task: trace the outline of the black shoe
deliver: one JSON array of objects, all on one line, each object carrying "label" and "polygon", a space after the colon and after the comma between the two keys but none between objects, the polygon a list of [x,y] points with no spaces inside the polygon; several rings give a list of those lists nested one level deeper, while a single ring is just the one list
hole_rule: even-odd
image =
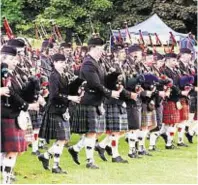
[{"label": "black shoe", "polygon": [[37,150],[36,152],[33,152],[30,154],[38,156],[40,155],[40,151]]},{"label": "black shoe", "polygon": [[187,138],[189,143],[193,143],[193,135],[192,137],[189,133],[185,133],[185,135]]},{"label": "black shoe", "polygon": [[144,155],[151,156],[153,155],[151,154],[145,150],[141,151],[138,151],[139,156],[140,155]]},{"label": "black shoe", "polygon": [[167,142],[167,136],[165,133],[160,135],[164,140],[166,144]]},{"label": "black shoe", "polygon": [[46,170],[50,170],[49,163],[49,159],[46,159],[44,156],[44,154],[42,154],[38,156],[39,161],[41,161],[44,169]]},{"label": "black shoe", "polygon": [[58,166],[57,168],[52,168],[52,173],[61,174],[67,174],[67,172],[61,169],[62,168]]},{"label": "black shoe", "polygon": [[105,150],[109,156],[112,156],[112,148],[110,146],[106,146],[105,149]]},{"label": "black shoe", "polygon": [[98,169],[100,168],[96,165],[92,163],[87,163],[86,166],[86,168],[93,169]]},{"label": "black shoe", "polygon": [[188,147],[188,145],[184,143],[178,143],[177,146],[184,147]]},{"label": "black shoe", "polygon": [[131,153],[133,154],[129,154],[127,155],[131,158],[143,158],[141,157],[136,153]]},{"label": "black shoe", "polygon": [[115,158],[112,158],[112,162],[121,163],[128,163],[128,161],[121,158],[123,157],[119,156]]},{"label": "black shoe", "polygon": [[177,148],[173,145],[169,146],[165,146],[165,149],[175,149]]},{"label": "black shoe", "polygon": [[69,147],[68,150],[68,151],[72,157],[73,160],[76,164],[80,165],[80,163],[78,159],[78,152],[74,151],[73,147]]},{"label": "black shoe", "polygon": [[105,149],[102,148],[98,145],[95,146],[95,151],[97,151],[100,157],[103,161],[107,161],[107,160],[104,154],[105,153]]}]

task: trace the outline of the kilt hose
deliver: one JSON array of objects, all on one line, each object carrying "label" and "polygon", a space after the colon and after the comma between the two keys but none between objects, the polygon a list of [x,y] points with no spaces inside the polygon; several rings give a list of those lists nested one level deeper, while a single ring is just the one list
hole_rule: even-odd
[{"label": "kilt hose", "polygon": [[29,110],[29,113],[31,118],[33,129],[39,129],[41,126],[42,122],[42,118],[43,114],[39,111],[40,112],[33,110]]},{"label": "kilt hose", "polygon": [[180,113],[180,122],[185,121],[189,119],[189,112],[190,114],[189,110],[190,112],[189,107],[188,100],[185,98],[181,98],[180,100],[182,107],[183,108],[179,111]]},{"label": "kilt hose", "polygon": [[163,104],[163,123],[166,124],[175,124],[180,122],[180,113],[178,109],[176,107],[176,102],[170,101],[164,101]]},{"label": "kilt hose", "polygon": [[7,119],[3,118],[1,120],[1,152],[23,152],[27,150],[27,143],[25,139],[25,131],[21,130],[18,126],[16,121],[18,120],[13,118],[11,118]]},{"label": "kilt hose", "polygon": [[105,128],[106,128],[105,123],[105,115],[101,113],[101,110],[99,106],[84,105],[78,104],[77,104],[75,109],[71,117],[70,116],[71,124],[71,132],[73,133],[77,133],[81,134],[86,133],[92,133],[90,132],[97,133],[102,133],[106,131]]},{"label": "kilt hose", "polygon": [[147,110],[147,104],[144,104],[143,102],[142,107],[142,120],[141,127],[156,126],[157,126],[157,121],[156,110],[150,111]]},{"label": "kilt hose", "polygon": [[41,138],[45,138],[48,143],[50,139],[63,140],[69,140],[70,138],[70,125],[69,120],[64,120],[62,115],[55,114],[51,113],[45,112],[43,118],[41,127],[39,133],[39,137]]},{"label": "kilt hose", "polygon": [[142,107],[135,106],[131,105],[128,105],[126,110],[127,110],[128,125],[128,129],[131,130],[136,130],[141,128],[141,123]]},{"label": "kilt hose", "polygon": [[123,131],[127,131],[128,129],[128,124],[127,113],[126,108],[123,107],[119,105],[113,105],[105,104],[104,106],[105,112],[106,128],[107,131],[118,132]]}]

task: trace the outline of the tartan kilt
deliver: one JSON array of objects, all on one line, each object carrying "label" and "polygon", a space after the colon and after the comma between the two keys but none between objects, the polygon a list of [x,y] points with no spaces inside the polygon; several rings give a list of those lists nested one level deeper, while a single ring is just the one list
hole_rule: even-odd
[{"label": "tartan kilt", "polygon": [[160,106],[156,108],[157,124],[157,125],[160,129],[162,127],[163,113],[163,106],[161,103]]},{"label": "tartan kilt", "polygon": [[190,113],[195,113],[197,110],[197,96],[191,96],[190,99]]},{"label": "tartan kilt", "polygon": [[128,129],[131,130],[136,130],[141,128],[141,121],[142,107],[134,106],[130,105],[128,106],[127,107],[127,111],[128,125]]},{"label": "tartan kilt", "polygon": [[104,106],[105,112],[106,128],[107,131],[111,131],[116,132],[124,131],[128,130],[128,124],[127,113],[126,108],[123,107],[115,104],[116,105],[112,105],[106,104]]},{"label": "tartan kilt", "polygon": [[106,131],[105,128],[106,128],[105,123],[105,115],[100,112],[99,106],[95,106],[87,105],[77,104],[75,109],[71,117],[70,116],[71,122],[71,132],[74,133],[80,133],[78,134],[94,132],[95,133],[102,133]]},{"label": "tartan kilt", "polygon": [[48,143],[50,139],[63,140],[69,140],[70,138],[70,127],[69,120],[64,120],[62,115],[60,115],[52,113],[45,112],[43,118],[41,127],[39,133],[39,137],[41,138],[45,138]]},{"label": "tartan kilt", "polygon": [[39,129],[41,127],[42,121],[42,113],[34,110],[29,110],[29,113],[31,118],[33,129]]},{"label": "tartan kilt", "polygon": [[141,127],[152,126],[157,126],[157,121],[156,110],[150,111],[147,110],[147,104],[142,104],[142,120]]},{"label": "tartan kilt", "polygon": [[163,123],[166,124],[175,124],[180,122],[180,113],[178,109],[176,107],[176,102],[168,101],[169,102],[164,101],[163,104]]},{"label": "tartan kilt", "polygon": [[27,130],[25,130],[25,138],[26,142],[32,142],[34,140],[34,136],[32,124],[30,124],[27,126]]},{"label": "tartan kilt", "polygon": [[189,112],[190,114],[189,110],[189,106],[188,102],[185,98],[181,98],[180,100],[182,107],[183,108],[179,111],[180,113],[180,122],[183,121],[185,121],[189,119]]},{"label": "tartan kilt", "polygon": [[196,120],[198,120],[197,117],[197,112],[196,112],[193,119]]},{"label": "tartan kilt", "polygon": [[12,118],[6,119],[2,118],[1,121],[1,152],[23,152],[27,150],[27,144],[25,138],[25,131],[21,130],[18,126],[17,123],[17,119],[10,119]]}]

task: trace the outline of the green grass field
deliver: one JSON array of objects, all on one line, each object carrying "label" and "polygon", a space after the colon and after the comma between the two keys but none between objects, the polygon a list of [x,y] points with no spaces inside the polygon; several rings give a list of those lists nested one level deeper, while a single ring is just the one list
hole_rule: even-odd
[{"label": "green grass field", "polygon": [[[65,175],[56,175],[42,169],[41,163],[37,159],[37,157],[31,155],[31,148],[24,154],[18,158],[15,170],[17,177],[17,184],[70,184],[68,183],[76,184],[116,184],[154,184],[196,184],[198,179],[197,176],[197,136],[194,139],[194,144],[190,144],[190,147],[173,150],[164,150],[164,141],[160,138],[158,142],[158,148],[162,150],[158,152],[152,152],[153,157],[145,156],[141,159],[131,159],[127,157],[128,150],[128,146],[123,137],[121,140],[120,151],[121,155],[129,161],[129,164],[115,164],[111,162],[111,158],[108,156],[108,162],[103,162],[95,152],[95,159],[100,168],[99,170],[94,170],[86,169],[85,153],[84,149],[81,151],[80,156],[81,165],[79,166],[73,162],[66,148],[64,148],[60,166],[69,173]],[[79,135],[73,135],[70,144],[71,145],[75,144],[79,138]]]}]

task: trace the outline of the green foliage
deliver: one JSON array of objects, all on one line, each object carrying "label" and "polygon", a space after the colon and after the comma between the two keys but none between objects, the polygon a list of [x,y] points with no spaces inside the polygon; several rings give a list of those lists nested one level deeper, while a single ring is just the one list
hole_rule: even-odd
[{"label": "green foliage", "polygon": [[20,24],[23,20],[24,16],[22,13],[22,10],[24,1],[22,0],[1,0],[1,20],[4,16],[5,17],[10,21],[8,22],[12,25]]},{"label": "green foliage", "polygon": [[38,25],[42,22],[50,35],[52,29],[51,22],[53,22],[60,26],[61,31],[64,33],[67,28],[71,29],[73,33],[76,32],[83,38],[87,38],[91,33],[89,18],[90,17],[92,21],[94,29],[103,37],[107,37],[108,28],[106,24],[107,22],[111,22],[114,29],[121,28],[123,27],[123,22],[127,19],[129,27],[141,22],[148,18],[155,13],[156,13],[172,28],[177,31],[186,33],[191,31],[196,35],[197,27],[197,9],[196,2],[193,0],[142,0],[141,1],[137,0],[2,0],[1,4],[2,10],[1,17],[6,16],[11,26],[15,32],[26,34],[33,37],[35,36],[34,25],[35,21]]}]

